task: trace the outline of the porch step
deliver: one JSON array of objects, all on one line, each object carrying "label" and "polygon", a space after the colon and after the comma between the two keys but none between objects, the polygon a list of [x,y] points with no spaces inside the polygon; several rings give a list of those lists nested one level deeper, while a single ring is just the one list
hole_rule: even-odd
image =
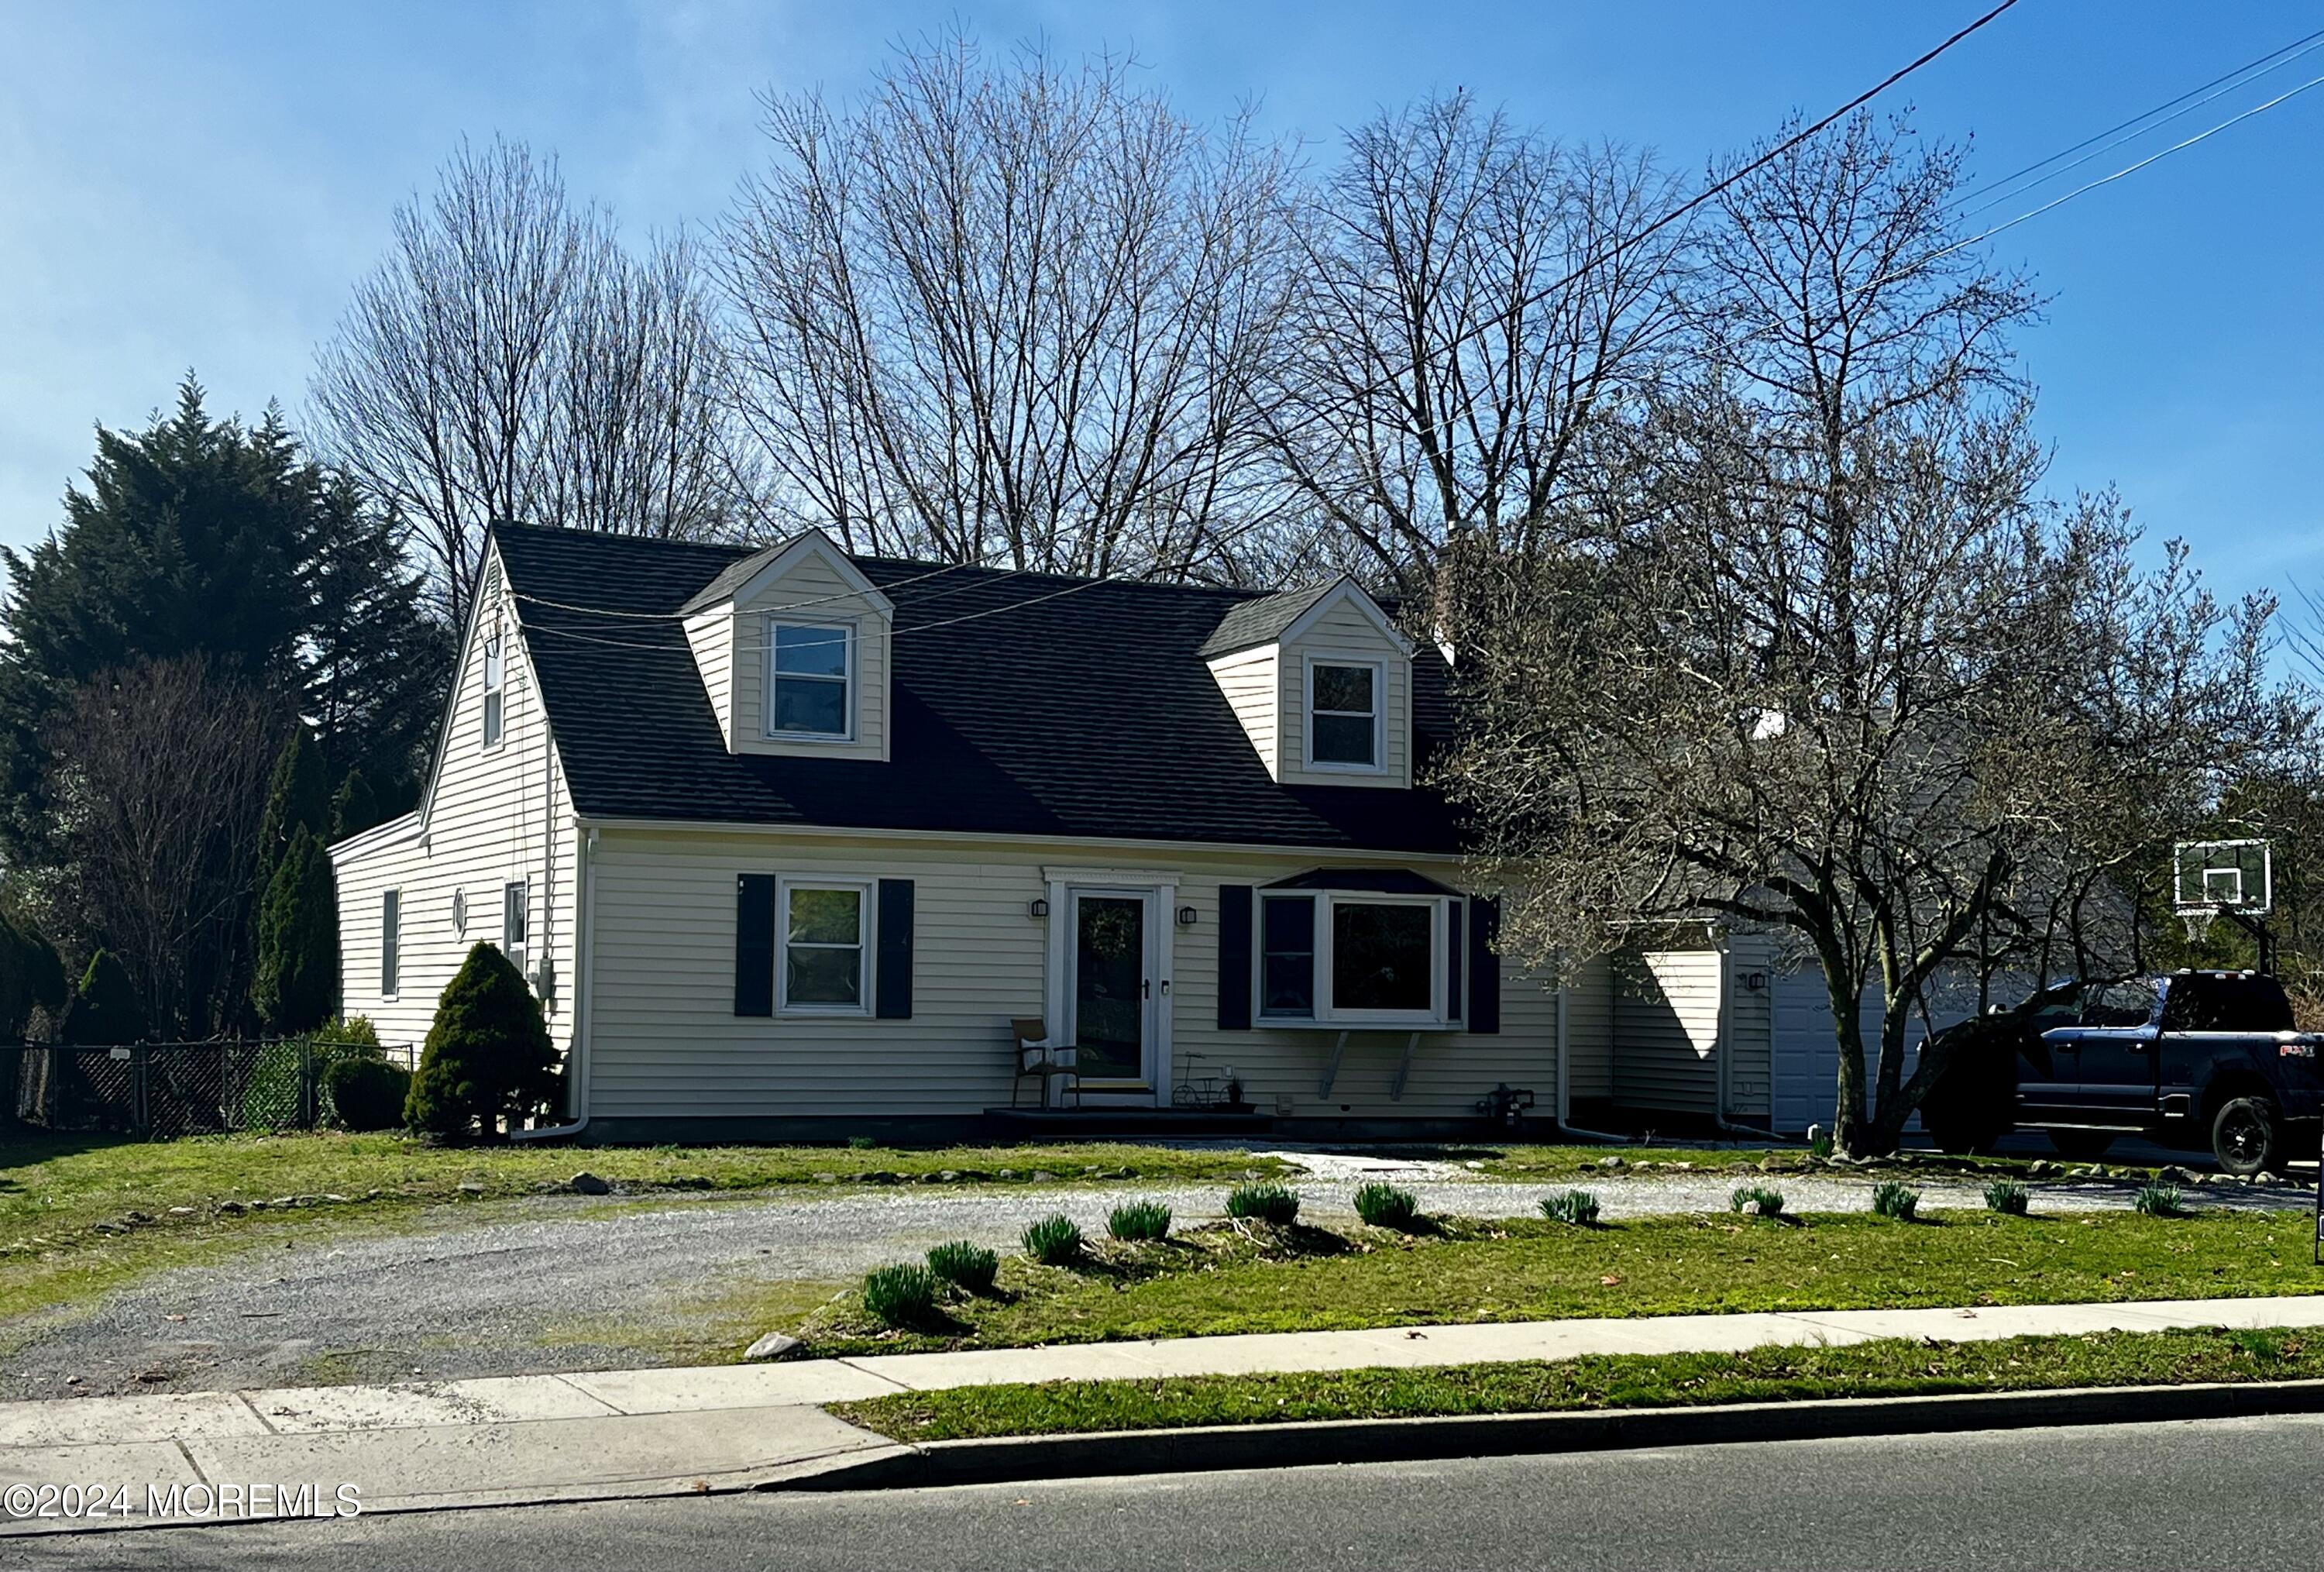
[{"label": "porch step", "polygon": [[1205,1109],[1077,1108],[1050,1109],[987,1108],[984,1118],[998,1130],[1050,1137],[1137,1134],[1152,1137],[1262,1134],[1273,1130],[1275,1116],[1256,1112],[1240,1114]]}]

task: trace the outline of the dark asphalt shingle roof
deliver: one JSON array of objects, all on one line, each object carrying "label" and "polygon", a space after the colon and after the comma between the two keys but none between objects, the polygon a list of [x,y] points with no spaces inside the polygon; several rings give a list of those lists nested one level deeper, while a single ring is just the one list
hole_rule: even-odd
[{"label": "dark asphalt shingle roof", "polygon": [[[676,613],[751,552],[736,548],[521,526],[493,530],[577,810],[586,817],[1252,844],[1423,852],[1457,849],[1453,816],[1435,791],[1280,785],[1270,779],[1200,654],[1224,618],[1262,598],[1232,590],[1061,578],[858,557],[857,567],[895,603],[890,761],[729,754]],[[1444,666],[1432,647],[1415,655],[1415,757],[1423,766],[1450,734]],[[545,600],[632,615],[603,615],[540,605]]]},{"label": "dark asphalt shingle roof", "polygon": [[1206,660],[1276,642],[1301,616],[1336,587],[1339,581],[1335,580],[1314,587],[1280,592],[1243,600],[1229,608],[1197,652]]}]

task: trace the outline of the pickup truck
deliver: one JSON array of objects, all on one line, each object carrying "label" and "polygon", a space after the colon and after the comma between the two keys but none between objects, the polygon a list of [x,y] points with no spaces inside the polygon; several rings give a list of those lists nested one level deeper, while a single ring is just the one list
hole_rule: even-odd
[{"label": "pickup truck", "polygon": [[1924,1127],[1947,1150],[1981,1150],[2010,1128],[2043,1129],[2061,1155],[2095,1161],[2121,1135],[2135,1133],[2185,1151],[2209,1145],[2223,1170],[2241,1176],[2280,1168],[2296,1144],[2301,1156],[2313,1155],[2324,1108],[2324,1079],[2317,1055],[2324,1037],[2294,1030],[2291,1004],[2276,979],[2249,972],[2182,971],[2086,986],[2012,1028],[1983,1051],[1965,1050],[1923,1106]]}]

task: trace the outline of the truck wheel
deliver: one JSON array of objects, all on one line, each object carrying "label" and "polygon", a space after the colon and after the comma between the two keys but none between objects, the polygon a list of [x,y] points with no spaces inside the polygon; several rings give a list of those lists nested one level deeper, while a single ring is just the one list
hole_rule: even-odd
[{"label": "truck wheel", "polygon": [[2080,1128],[2051,1129],[2047,1133],[2053,1149],[2064,1157],[2073,1161],[2095,1161],[2104,1157],[2116,1140],[2115,1133]]},{"label": "truck wheel", "polygon": [[2212,1119],[2212,1150],[2223,1170],[2239,1176],[2252,1175],[2276,1166],[2282,1145],[2281,1120],[2274,1104],[2264,1096],[2235,1097],[2223,1104]]}]

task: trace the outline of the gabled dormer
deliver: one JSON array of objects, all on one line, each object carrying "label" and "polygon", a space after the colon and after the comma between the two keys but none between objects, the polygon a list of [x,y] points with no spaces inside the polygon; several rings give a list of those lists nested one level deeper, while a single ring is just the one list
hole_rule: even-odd
[{"label": "gabled dormer", "polygon": [[1272,777],[1283,783],[1406,788],[1411,781],[1412,646],[1375,601],[1351,578],[1245,602],[1228,613],[1200,652]]},{"label": "gabled dormer", "polygon": [[813,530],[740,559],[716,576],[683,606],[684,628],[730,753],[884,759],[888,758],[893,606],[826,535]]}]

